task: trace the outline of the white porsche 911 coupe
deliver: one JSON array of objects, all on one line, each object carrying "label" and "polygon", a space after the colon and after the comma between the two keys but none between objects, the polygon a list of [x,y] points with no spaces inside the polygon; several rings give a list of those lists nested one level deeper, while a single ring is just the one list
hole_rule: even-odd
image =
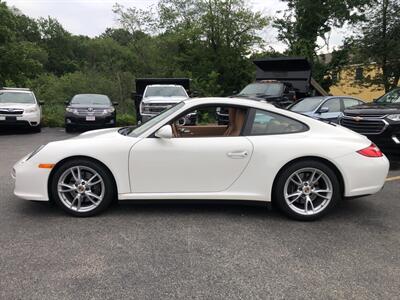
[{"label": "white porsche 911 coupe", "polygon": [[[17,162],[11,172],[15,180],[15,195],[24,199],[40,201],[54,201],[67,212],[77,216],[89,216],[97,214],[104,210],[115,200],[177,199],[242,200],[272,202],[284,213],[290,217],[301,220],[312,220],[324,215],[341,199],[372,194],[382,190],[389,167],[389,162],[379,149],[365,137],[335,124],[329,124],[292,112],[276,108],[270,104],[249,100],[229,98],[200,98],[182,101],[137,128],[129,127],[91,131],[67,140],[52,142],[37,149]],[[229,117],[228,125],[218,125],[215,113],[224,109]],[[186,125],[187,115],[198,115],[195,125]]]}]

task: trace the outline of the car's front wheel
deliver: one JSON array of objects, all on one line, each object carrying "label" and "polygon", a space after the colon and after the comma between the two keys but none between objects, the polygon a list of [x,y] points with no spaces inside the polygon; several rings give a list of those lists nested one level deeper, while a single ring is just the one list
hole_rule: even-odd
[{"label": "car's front wheel", "polygon": [[275,186],[273,201],[283,213],[292,218],[299,220],[314,220],[324,215],[336,205],[341,196],[340,184],[334,171],[327,165],[319,161],[305,160],[292,164],[280,173]]},{"label": "car's front wheel", "polygon": [[52,199],[65,211],[75,216],[84,217],[95,215],[106,209],[116,197],[116,188],[109,171],[99,164],[91,160],[79,159],[73,159],[65,163],[56,169],[51,182],[51,186],[50,190]]}]

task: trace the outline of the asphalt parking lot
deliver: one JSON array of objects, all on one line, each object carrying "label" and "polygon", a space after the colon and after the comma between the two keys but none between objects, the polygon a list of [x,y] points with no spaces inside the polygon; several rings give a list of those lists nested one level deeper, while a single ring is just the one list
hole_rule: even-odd
[{"label": "asphalt parking lot", "polygon": [[193,298],[208,299],[315,298],[319,299],[340,298],[366,298],[393,299],[399,297],[400,281],[400,195],[400,163],[393,163],[390,178],[383,191],[375,195],[356,200],[342,202],[332,213],[320,221],[305,223],[288,220],[275,211],[256,206],[209,204],[121,203],[99,217],[82,219],[70,217],[51,205],[20,200],[13,196],[13,181],[9,176],[12,165],[21,157],[43,143],[70,137],[61,129],[45,129],[39,134],[0,134],[0,299],[79,299],[110,298],[154,299]]}]

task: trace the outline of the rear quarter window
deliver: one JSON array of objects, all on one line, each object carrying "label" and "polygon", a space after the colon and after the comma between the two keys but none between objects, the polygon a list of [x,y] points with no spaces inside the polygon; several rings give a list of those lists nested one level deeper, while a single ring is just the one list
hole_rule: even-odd
[{"label": "rear quarter window", "polygon": [[255,110],[253,119],[251,123],[249,135],[262,135],[285,134],[303,132],[308,130],[307,126],[299,121],[293,119],[282,115],[266,111],[260,110]]}]

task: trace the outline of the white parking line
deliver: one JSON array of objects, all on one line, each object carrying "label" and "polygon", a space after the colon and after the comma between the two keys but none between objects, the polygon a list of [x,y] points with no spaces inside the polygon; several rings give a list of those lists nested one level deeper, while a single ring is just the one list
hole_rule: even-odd
[{"label": "white parking line", "polygon": [[393,176],[395,177],[390,177],[386,178],[386,181],[393,181],[400,180],[400,176]]}]

